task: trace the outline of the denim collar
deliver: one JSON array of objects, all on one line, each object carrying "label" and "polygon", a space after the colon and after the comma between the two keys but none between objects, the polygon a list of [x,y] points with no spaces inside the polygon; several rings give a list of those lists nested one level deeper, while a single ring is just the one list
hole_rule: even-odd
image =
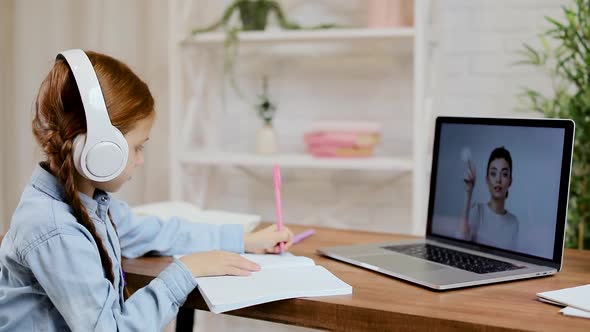
[{"label": "denim collar", "polygon": [[[35,168],[30,181],[31,185],[38,190],[39,190],[57,200],[65,202],[65,193],[63,187],[57,178],[45,168],[43,163],[39,163]],[[107,209],[110,202],[110,198],[109,194],[99,189],[96,189],[93,198],[81,192],[78,192],[80,199],[82,203],[90,214],[96,213],[99,205],[106,205]]]}]

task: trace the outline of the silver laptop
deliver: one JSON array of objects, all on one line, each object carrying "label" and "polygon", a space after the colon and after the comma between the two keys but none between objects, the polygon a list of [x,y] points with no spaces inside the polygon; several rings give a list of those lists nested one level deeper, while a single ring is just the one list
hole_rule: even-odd
[{"label": "silver laptop", "polygon": [[549,119],[477,118],[437,117],[435,128],[426,235],[425,239],[384,243],[362,244],[320,248],[317,252],[329,257],[438,290],[450,289],[554,274],[561,270],[564,245],[575,124],[572,120]]}]

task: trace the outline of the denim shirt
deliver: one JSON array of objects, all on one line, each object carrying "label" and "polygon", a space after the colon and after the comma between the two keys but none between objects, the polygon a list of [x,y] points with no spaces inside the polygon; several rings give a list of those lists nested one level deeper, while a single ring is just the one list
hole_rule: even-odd
[{"label": "denim shirt", "polygon": [[[185,265],[176,259],[156,278],[125,301],[123,295],[124,282],[120,256],[133,258],[146,254],[171,255],[214,250],[243,252],[243,227],[239,225],[212,225],[193,223],[175,218],[166,221],[153,217],[140,217],[133,215],[127,204],[97,189],[93,199],[81,193],[81,198],[112,261],[115,279],[113,285],[105,276],[96,244],[91,235],[73,216],[71,207],[64,201],[64,192],[57,179],[41,166],[37,166],[12,218],[10,227],[0,247],[0,331],[161,331],[174,317],[187,296],[198,285]],[[117,231],[112,226],[108,216],[109,209]]]}]

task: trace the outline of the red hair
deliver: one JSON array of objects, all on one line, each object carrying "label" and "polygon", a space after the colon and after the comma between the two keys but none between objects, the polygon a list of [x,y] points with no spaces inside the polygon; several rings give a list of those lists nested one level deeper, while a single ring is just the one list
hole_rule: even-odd
[{"label": "red hair", "polygon": [[[41,85],[36,101],[34,118],[32,122],[32,129],[34,136],[47,158],[45,163],[53,175],[57,177],[63,187],[66,201],[72,208],[77,221],[89,231],[97,245],[99,254],[105,275],[114,286],[113,264],[103,243],[96,230],[87,210],[81,202],[75,177],[76,171],[74,166],[72,149],[74,138],[78,135],[86,132],[86,120],[82,102],[73,74],[64,59],[57,59],[54,65]],[[134,128],[138,121],[154,115],[154,100],[146,84],[123,63],[109,56],[94,52],[86,51],[97,75],[112,124],[125,134]]]}]

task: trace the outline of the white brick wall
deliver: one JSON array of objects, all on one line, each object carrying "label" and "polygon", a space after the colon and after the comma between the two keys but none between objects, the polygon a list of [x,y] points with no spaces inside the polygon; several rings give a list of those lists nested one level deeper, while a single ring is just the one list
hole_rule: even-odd
[{"label": "white brick wall", "polygon": [[561,5],[569,2],[562,0],[494,0],[486,1],[454,0],[438,2],[437,29],[440,46],[437,56],[437,73],[438,81],[436,95],[441,106],[433,110],[433,114],[516,115],[540,116],[535,113],[523,113],[515,111],[519,105],[516,97],[522,86],[534,86],[545,91],[549,90],[549,80],[535,68],[514,64],[520,59],[517,53],[525,42],[538,46],[537,34],[546,30],[548,25],[543,16],[561,17]]}]

